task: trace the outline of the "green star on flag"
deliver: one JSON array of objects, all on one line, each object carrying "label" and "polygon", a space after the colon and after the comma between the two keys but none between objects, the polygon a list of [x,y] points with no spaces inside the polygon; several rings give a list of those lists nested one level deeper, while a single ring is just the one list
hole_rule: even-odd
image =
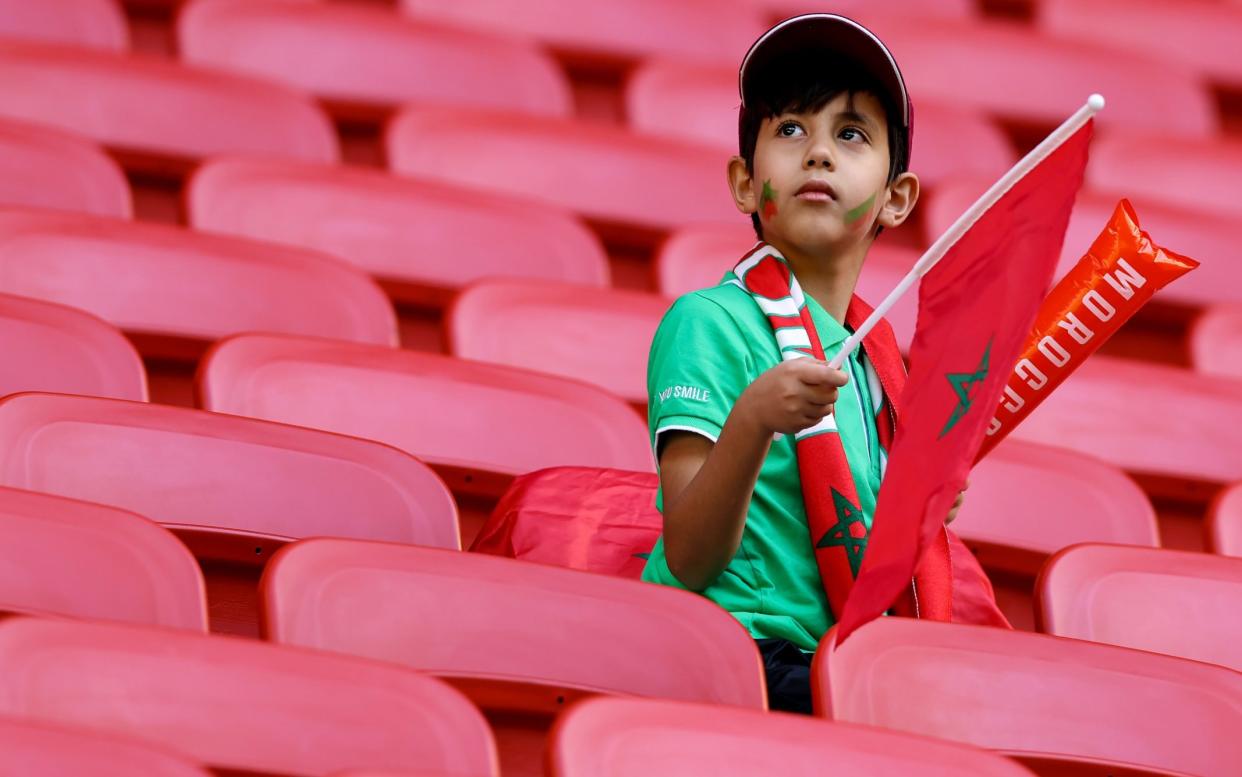
[{"label": "green star on flag", "polygon": [[984,380],[988,376],[990,352],[992,345],[991,338],[986,347],[979,364],[975,371],[971,373],[947,373],[946,377],[958,398],[958,403],[938,437],[942,438],[957,425],[960,420],[968,413],[972,406],[971,391],[974,386]]},{"label": "green star on flag", "polygon": [[862,512],[860,508],[851,503],[849,499],[835,489],[830,489],[836,514],[837,522],[823,536],[816,545],[817,549],[837,546],[844,547],[853,575],[857,577],[866,548],[868,538]]}]

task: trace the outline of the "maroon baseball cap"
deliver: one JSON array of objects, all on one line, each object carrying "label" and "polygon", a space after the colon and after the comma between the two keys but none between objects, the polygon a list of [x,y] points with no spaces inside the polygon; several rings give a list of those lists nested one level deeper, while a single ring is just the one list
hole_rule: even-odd
[{"label": "maroon baseball cap", "polygon": [[760,36],[746,53],[739,70],[739,89],[743,108],[758,85],[759,76],[774,59],[796,51],[822,51],[854,61],[876,80],[898,111],[898,117],[907,131],[906,160],[909,155],[913,132],[913,110],[901,71],[890,51],[874,33],[854,20],[836,14],[815,13],[798,16],[782,21]]}]

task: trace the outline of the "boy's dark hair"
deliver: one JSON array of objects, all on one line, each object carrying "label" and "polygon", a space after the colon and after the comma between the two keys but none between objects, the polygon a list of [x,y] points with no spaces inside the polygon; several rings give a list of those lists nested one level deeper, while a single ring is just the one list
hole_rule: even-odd
[{"label": "boy's dark hair", "polygon": [[[739,152],[752,176],[758,134],[763,121],[788,112],[801,113],[818,111],[839,95],[872,94],[882,103],[886,118],[889,152],[889,184],[908,168],[908,129],[903,126],[898,109],[880,83],[857,63],[830,52],[802,50],[777,58],[755,78],[757,87],[748,97],[748,104],[739,110]],[[757,236],[763,240],[762,223],[756,212],[751,219]]]}]

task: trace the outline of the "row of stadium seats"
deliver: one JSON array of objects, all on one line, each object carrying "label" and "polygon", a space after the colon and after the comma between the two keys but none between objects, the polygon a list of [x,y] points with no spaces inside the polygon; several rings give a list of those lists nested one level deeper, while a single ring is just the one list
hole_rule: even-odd
[{"label": "row of stadium seats", "polygon": [[[392,9],[339,8],[322,2],[315,8],[280,9],[279,2],[197,0],[181,11],[178,21],[179,46],[186,59],[269,73],[275,67],[283,77],[315,79],[314,73],[289,76],[308,60],[296,58],[286,64],[261,53],[276,35],[290,52],[315,50],[313,61],[381,59],[382,42],[400,42],[399,55],[419,48],[406,43],[418,32],[446,25],[466,30],[477,36],[490,34],[541,43],[569,63],[622,63],[656,54],[731,62],[770,23],[803,10],[805,4],[788,0],[729,0],[725,8],[702,0],[599,0],[586,4],[554,0],[524,3],[517,8],[491,0],[465,0],[450,7],[426,0],[402,0]],[[1157,0],[1037,0],[1033,30],[1010,39],[1000,25],[979,17],[974,2],[885,3],[884,13],[954,25],[951,33],[927,37],[944,50],[965,31],[979,41],[998,41],[998,64],[1022,59],[1024,49],[1051,46],[1043,35],[1084,43],[1096,63],[1108,61],[1107,53],[1131,52],[1168,65],[1177,65],[1222,84],[1242,84],[1242,71],[1232,49],[1242,29],[1242,11],[1227,3],[1202,0],[1173,5]],[[120,3],[109,0],[46,0],[37,4],[7,0],[3,4],[4,34],[112,50],[126,50],[129,39]],[[874,6],[856,1],[836,3],[833,9],[882,28]],[[904,51],[901,39],[893,46],[904,63],[918,54]],[[378,42],[375,49],[355,43],[360,39]],[[164,5],[182,5],[181,0],[168,0]]]},{"label": "row of stadium seats", "polygon": [[[313,250],[106,218],[51,211],[0,208],[0,291],[87,310],[134,337],[145,354],[195,359],[212,341],[248,331],[333,338],[372,346],[333,344],[333,355],[315,359],[326,367],[336,361],[402,365],[440,357],[389,350],[397,341],[395,316],[390,302],[369,275]],[[1100,356],[1087,364],[1016,432],[1022,437],[1085,451],[1131,471],[1221,483],[1242,480],[1232,431],[1242,420],[1237,378],[1207,376],[1182,369]],[[445,316],[450,355],[537,370],[591,382],[639,405],[646,399],[645,364],[649,340],[667,304],[667,297],[563,282],[482,279],[457,295]],[[1197,328],[1192,347],[1206,372],[1236,372],[1237,308],[1221,308]],[[661,264],[662,275],[696,287],[711,283],[729,257],[674,241]],[[862,291],[884,294],[904,271],[914,255],[878,253],[866,276]],[[1145,406],[1151,386],[1161,386],[1162,410],[1139,427],[1133,423],[1133,408]],[[30,305],[18,305],[8,319],[17,321],[13,347],[25,349]],[[913,327],[913,298],[894,316],[902,342],[907,342]],[[15,376],[7,391],[49,388]],[[454,253],[442,253],[443,275],[462,263]],[[49,370],[63,369],[54,355],[34,350]],[[1135,443],[1157,432],[1166,443],[1158,449]],[[102,349],[126,363],[125,349],[106,344]],[[71,316],[70,331],[84,326]],[[602,260],[591,273],[604,276]],[[384,267],[368,268],[393,278]],[[552,257],[567,264],[571,257]]]},{"label": "row of stadium seats", "polygon": [[[173,629],[27,618],[0,621],[0,715],[140,737],[210,766],[277,774],[325,774],[348,767],[419,768],[453,774],[495,775],[497,753],[505,774],[539,774],[546,735],[560,712],[589,696],[623,695],[716,705],[693,717],[701,727],[734,708],[764,709],[765,696],[759,655],[750,637],[730,616],[693,594],[629,581],[449,550],[339,539],[312,539],[290,545],[273,560],[263,581],[264,638],[285,647]],[[1041,770],[1122,768],[1111,773],[1229,775],[1242,760],[1235,731],[1242,718],[1242,674],[1223,666],[1078,639],[882,617],[837,646],[830,631],[812,668],[818,714],[836,720],[962,742],[1013,756]],[[1045,623],[1149,648],[1191,648],[1198,658],[1236,660],[1238,636],[1211,605],[1236,600],[1242,581],[1242,560],[1219,558],[1204,566],[1190,554],[1089,545],[1065,553],[1050,567]],[[1184,593],[1169,584],[1181,573]]]},{"label": "row of stadium seats", "polygon": [[[19,394],[0,401],[0,485],[95,502],[147,516],[177,531],[203,560],[262,565],[275,548],[296,539],[323,535],[460,548],[455,492],[500,494],[515,475],[568,465],[651,472],[650,455],[640,420],[619,401],[582,384],[440,357],[368,348],[333,363],[343,350],[332,342],[251,335],[224,342],[208,361],[202,391],[207,408],[301,426],[131,401],[40,393]],[[1073,544],[1094,541],[1153,547],[1160,545],[1152,505],[1131,479],[1102,461],[1037,444],[1009,441],[976,469],[970,495],[955,527],[990,568],[1032,577],[1050,556]],[[1239,484],[1216,500],[1207,521],[1209,550],[1242,556],[1242,488]],[[647,551],[659,529],[659,516],[650,508],[656,484],[642,486],[648,547],[639,536],[635,552]],[[458,430],[465,417],[488,445],[464,443]],[[100,586],[84,586],[86,596],[100,596]]]}]

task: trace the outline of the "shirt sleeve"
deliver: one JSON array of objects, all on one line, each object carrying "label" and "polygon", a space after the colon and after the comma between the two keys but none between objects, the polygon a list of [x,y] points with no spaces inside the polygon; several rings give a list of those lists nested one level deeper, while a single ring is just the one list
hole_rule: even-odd
[{"label": "shirt sleeve", "polygon": [[749,347],[736,322],[720,304],[696,292],[679,298],[665,316],[655,333],[648,363],[648,408],[650,440],[657,457],[659,436],[670,431],[690,431],[716,441],[736,400],[749,383],[753,365]]}]

